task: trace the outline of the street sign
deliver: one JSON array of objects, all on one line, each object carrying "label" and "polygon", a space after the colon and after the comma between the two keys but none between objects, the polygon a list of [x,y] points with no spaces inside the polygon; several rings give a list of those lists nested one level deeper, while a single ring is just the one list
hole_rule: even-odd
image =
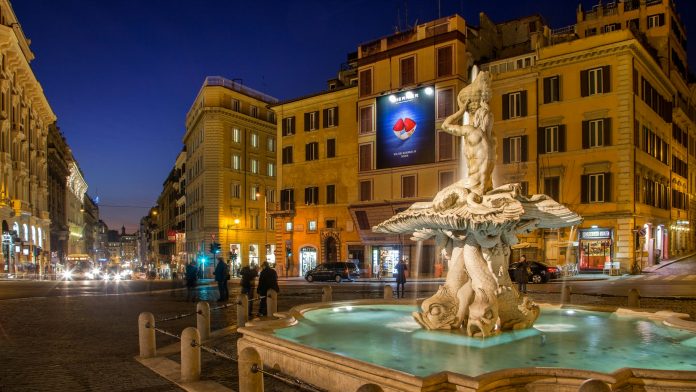
[{"label": "street sign", "polygon": [[644,237],[646,234],[646,230],[647,229],[643,228],[641,229],[640,229],[638,233],[640,235],[638,236]]}]

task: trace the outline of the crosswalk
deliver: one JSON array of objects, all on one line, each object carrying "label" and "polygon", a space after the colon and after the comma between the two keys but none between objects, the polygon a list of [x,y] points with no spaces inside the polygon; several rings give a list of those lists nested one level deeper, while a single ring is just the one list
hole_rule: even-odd
[{"label": "crosswalk", "polygon": [[634,280],[657,281],[694,281],[696,284],[696,274],[673,275],[651,274],[647,274],[645,275],[633,275],[622,278],[625,280]]}]

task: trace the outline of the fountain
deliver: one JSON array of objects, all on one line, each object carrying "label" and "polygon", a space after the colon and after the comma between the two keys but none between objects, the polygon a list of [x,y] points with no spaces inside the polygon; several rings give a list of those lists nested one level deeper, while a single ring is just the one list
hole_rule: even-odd
[{"label": "fountain", "polygon": [[[264,364],[326,389],[334,391],[397,391],[476,390],[577,391],[580,384],[587,379],[599,379],[619,390],[670,390],[677,391],[696,390],[696,339],[694,323],[683,320],[687,315],[668,312],[638,313],[627,310],[596,312],[545,305],[541,307],[513,286],[507,273],[511,246],[516,243],[518,234],[541,228],[558,228],[579,225],[581,217],[545,195],[523,196],[517,183],[493,187],[491,176],[494,167],[496,141],[492,131],[493,119],[488,105],[491,97],[490,74],[474,71],[473,82],[457,95],[459,110],[443,122],[442,129],[463,139],[467,177],[440,191],[430,203],[416,203],[373,228],[374,232],[408,234],[418,241],[433,239],[448,255],[449,270],[445,282],[433,296],[422,301],[374,300],[311,304],[294,308],[286,317],[239,329],[245,335],[238,342],[239,357],[258,358]],[[655,320],[692,331],[686,332],[662,325]]]}]

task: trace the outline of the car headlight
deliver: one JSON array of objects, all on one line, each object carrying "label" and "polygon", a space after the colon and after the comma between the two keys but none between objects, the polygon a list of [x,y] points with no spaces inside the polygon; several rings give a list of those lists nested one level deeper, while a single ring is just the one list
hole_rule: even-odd
[{"label": "car headlight", "polygon": [[122,279],[120,274],[116,274],[114,277],[115,282],[116,281],[120,281]]},{"label": "car headlight", "polygon": [[88,272],[87,274],[86,272],[86,277],[89,279],[94,279],[94,274],[92,272]]},{"label": "car headlight", "polygon": [[63,279],[71,279],[72,277],[72,271],[68,270],[69,271],[64,271],[62,274]]},{"label": "car headlight", "polygon": [[109,279],[109,275],[106,273],[104,273],[103,278],[103,280],[108,281]]}]

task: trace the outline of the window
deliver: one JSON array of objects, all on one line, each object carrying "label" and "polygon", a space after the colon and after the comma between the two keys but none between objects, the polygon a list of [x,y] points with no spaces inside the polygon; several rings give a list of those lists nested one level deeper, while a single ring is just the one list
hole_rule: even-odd
[{"label": "window", "polygon": [[275,190],[272,188],[267,188],[266,191],[267,201],[270,203],[275,203]]},{"label": "window", "polygon": [[616,30],[620,30],[621,28],[621,24],[619,23],[611,23],[613,24],[608,24],[604,26],[603,27],[603,32],[608,33],[606,32],[611,32]]},{"label": "window", "polygon": [[280,194],[280,198],[281,210],[286,211],[294,210],[294,189],[282,189]]},{"label": "window", "polygon": [[639,18],[634,18],[636,19],[631,19],[626,22],[626,26],[628,29],[635,30],[637,31],[639,28]]},{"label": "window", "polygon": [[289,147],[284,147],[282,151],[282,163],[285,164],[289,164],[293,163],[293,157],[292,146],[287,146]]},{"label": "window", "polygon": [[565,143],[566,133],[565,124],[541,128],[539,135],[539,153],[548,153],[561,152],[565,151]]},{"label": "window", "polygon": [[527,135],[522,136],[503,138],[503,163],[515,163],[520,162],[527,161]]},{"label": "window", "polygon": [[267,113],[267,121],[273,123],[275,123],[275,113],[271,111],[270,111],[268,112]]},{"label": "window", "polygon": [[275,152],[275,138],[271,136],[268,136],[267,141],[267,151],[270,152]]},{"label": "window", "polygon": [[294,231],[293,230],[293,223],[289,221],[285,223],[285,231],[290,232]]},{"label": "window", "polygon": [[252,185],[249,189],[249,199],[253,201],[254,201],[258,200],[259,196],[259,191],[260,193],[259,186],[257,185]]},{"label": "window", "polygon": [[240,110],[240,101],[236,99],[232,98],[231,101],[231,109],[236,112],[239,112]]},{"label": "window", "polygon": [[402,192],[401,198],[412,198],[416,197],[416,175],[409,175],[407,176],[402,176],[401,180]]},{"label": "window", "polygon": [[272,177],[274,177],[276,173],[275,167],[275,163],[270,162],[268,163],[267,164],[267,176]]},{"label": "window", "polygon": [[583,203],[595,203],[608,201],[609,187],[609,173],[600,173],[594,174],[583,175],[581,181],[581,197]]},{"label": "window", "polygon": [[516,92],[503,95],[503,120],[505,120],[513,118],[522,117],[527,115],[527,92],[525,91]]},{"label": "window", "polygon": [[372,69],[368,69],[360,72],[359,75],[359,86],[360,96],[372,95]]},{"label": "window", "polygon": [[317,230],[317,221],[315,220],[312,220],[308,221],[308,231],[311,232],[316,232]]},{"label": "window", "polygon": [[437,135],[438,139],[438,150],[439,160],[442,161],[452,160],[455,158],[454,154],[455,146],[454,137],[453,135],[443,131],[438,131]]},{"label": "window", "polygon": [[528,196],[529,194],[529,184],[527,181],[524,181],[520,182],[520,191],[523,196]]},{"label": "window", "polygon": [[293,116],[291,117],[283,118],[282,123],[282,136],[287,136],[296,134],[295,133],[295,117]]},{"label": "window", "polygon": [[327,185],[326,188],[326,204],[335,204],[336,200],[335,199],[335,185]]},{"label": "window", "polygon": [[607,146],[611,145],[611,118],[604,118],[606,119],[601,119],[585,121],[582,122],[582,137],[583,149],[593,148]]},{"label": "window", "polygon": [[336,156],[336,139],[327,139],[326,144],[326,154],[327,158],[332,158]]},{"label": "window", "polygon": [[543,79],[544,103],[549,103],[556,102],[560,101],[560,76],[554,76],[552,77],[548,77]]},{"label": "window", "polygon": [[455,182],[454,177],[454,172],[452,171],[441,171],[443,172],[439,172],[439,188],[437,189],[441,190]]},{"label": "window", "polygon": [[400,60],[400,66],[401,86],[410,85],[415,83],[415,56],[411,56]]},{"label": "window", "polygon": [[359,187],[360,193],[360,201],[370,201],[372,198],[372,181],[368,180],[366,181],[360,181]]},{"label": "window", "polygon": [[325,227],[331,229],[336,228],[336,221],[333,219],[327,219],[325,222]]},{"label": "window", "polygon": [[359,146],[359,171],[368,171],[372,169],[372,144],[363,144]]},{"label": "window", "polygon": [[544,193],[555,201],[560,202],[560,177],[548,177],[544,179]]},{"label": "window", "polygon": [[319,191],[319,187],[309,187],[305,188],[305,204],[308,205],[314,204],[318,204]]},{"label": "window", "polygon": [[238,183],[232,183],[231,186],[231,193],[230,197],[234,199],[239,199],[241,196],[241,185]]},{"label": "window", "polygon": [[360,107],[360,133],[362,134],[366,133],[370,133],[374,131],[373,126],[373,106]]},{"label": "window", "polygon": [[452,57],[453,50],[452,46],[445,46],[437,49],[437,77],[440,77],[452,75],[453,66],[452,61],[453,55]]},{"label": "window", "polygon": [[323,127],[325,128],[338,126],[338,107],[334,107],[332,108],[324,109],[323,112]]},{"label": "window", "polygon": [[364,211],[360,210],[355,212],[357,223],[358,221],[358,226],[360,230],[370,230],[371,228],[368,217],[366,211]]},{"label": "window", "polygon": [[648,29],[657,27],[662,26],[665,24],[665,17],[664,13],[660,13],[662,14],[649,15],[647,20],[648,28]]},{"label": "window", "polygon": [[255,132],[251,132],[250,139],[250,145],[255,148],[259,147],[258,146],[259,141],[259,137],[257,133]]},{"label": "window", "polygon": [[305,156],[306,154],[305,159],[306,161],[310,161],[319,159],[319,157],[318,142],[312,142],[307,144],[306,143]]},{"label": "window", "polygon": [[234,170],[240,170],[240,166],[241,160],[239,155],[235,154],[233,154],[231,158],[231,168]]},{"label": "window", "polygon": [[250,159],[250,169],[251,173],[258,173],[259,169],[259,161],[256,159],[252,159],[254,158]]},{"label": "window", "polygon": [[250,108],[250,116],[256,118],[258,118],[258,107],[251,105]]},{"label": "window", "polygon": [[318,130],[319,128],[319,111],[312,111],[314,112],[309,112],[304,114],[304,118],[305,124],[304,129],[307,133],[307,131],[311,131]]},{"label": "window", "polygon": [[232,141],[235,143],[240,143],[241,138],[241,134],[240,129],[236,128],[233,128],[232,133]]},{"label": "window", "polygon": [[585,97],[597,94],[610,92],[610,70],[609,65],[588,70],[581,71],[581,96]]},{"label": "window", "polygon": [[438,90],[437,95],[437,118],[445,118],[453,113],[454,98],[453,89],[449,88],[449,89]]}]

